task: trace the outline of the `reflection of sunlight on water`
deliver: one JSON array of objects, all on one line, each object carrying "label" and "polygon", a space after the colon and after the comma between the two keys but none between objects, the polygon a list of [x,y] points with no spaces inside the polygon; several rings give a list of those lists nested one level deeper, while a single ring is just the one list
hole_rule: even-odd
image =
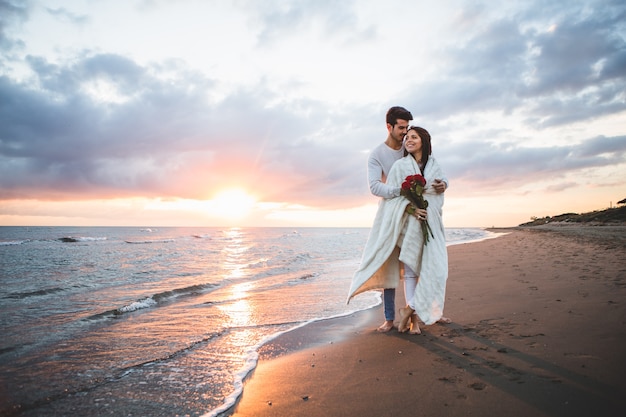
[{"label": "reflection of sunlight on water", "polygon": [[232,336],[232,341],[235,346],[252,346],[258,343],[259,334],[251,329],[242,329],[235,332]]},{"label": "reflection of sunlight on water", "polygon": [[247,294],[249,290],[253,288],[253,283],[249,282],[241,282],[236,284],[232,285],[231,290],[232,296],[233,294],[233,299],[240,299],[244,298]]},{"label": "reflection of sunlight on water", "polygon": [[231,326],[236,327],[241,327],[255,324],[250,322],[251,318],[251,307],[249,301],[246,299],[240,299],[240,300],[220,306],[220,309],[230,317]]},{"label": "reflection of sunlight on water", "polygon": [[230,317],[230,324],[234,327],[242,327],[257,324],[252,322],[254,319],[254,308],[247,297],[248,297],[248,291],[253,288],[253,284],[249,282],[242,282],[231,286],[229,299],[236,300],[231,303],[227,303],[219,307],[221,310]]},{"label": "reflection of sunlight on water", "polygon": [[223,232],[228,239],[228,244],[223,249],[223,253],[225,254],[226,258],[223,264],[223,268],[227,272],[226,277],[229,278],[241,278],[246,275],[244,265],[248,265],[244,257],[249,248],[243,244],[244,235],[240,229],[236,228],[233,228]]},{"label": "reflection of sunlight on water", "polygon": [[224,269],[225,269],[230,273],[226,274],[227,279],[228,278],[241,278],[245,275],[244,268],[238,263],[233,263],[225,262],[224,265]]}]

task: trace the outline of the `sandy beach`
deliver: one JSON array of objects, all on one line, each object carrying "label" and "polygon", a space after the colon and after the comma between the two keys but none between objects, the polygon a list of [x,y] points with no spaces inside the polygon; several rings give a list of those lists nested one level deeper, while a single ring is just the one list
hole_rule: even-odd
[{"label": "sandy beach", "polygon": [[[262,349],[259,364],[246,381],[243,396],[231,414],[237,417],[288,416],[603,416],[623,414],[626,406],[626,226],[552,226],[548,227],[501,229],[506,235],[481,242],[448,247],[449,271],[445,315],[452,319],[452,324],[423,326],[421,335],[401,334],[394,330],[385,334],[375,332],[383,317],[381,307],[342,318],[322,321],[283,335]],[[404,305],[404,294],[398,290],[397,307]]]}]

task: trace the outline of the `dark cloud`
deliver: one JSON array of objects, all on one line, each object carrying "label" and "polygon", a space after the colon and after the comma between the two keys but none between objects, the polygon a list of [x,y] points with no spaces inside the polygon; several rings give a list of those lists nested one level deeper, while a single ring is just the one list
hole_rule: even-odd
[{"label": "dark cloud", "polygon": [[41,57],[26,56],[26,61],[37,75],[40,86],[49,94],[58,94],[62,96],[70,96],[85,83],[98,80],[105,80],[115,84],[118,89],[128,95],[139,94],[144,86],[143,82],[146,70],[140,67],[131,60],[125,57],[113,54],[98,54],[100,55],[80,57],[76,63],[65,66],[51,64]]},{"label": "dark cloud", "polygon": [[568,97],[559,96],[547,97],[529,103],[525,112],[528,116],[525,120],[525,124],[536,129],[565,125],[569,123],[583,122],[607,115],[618,114],[626,110],[626,104],[623,87],[626,87],[615,84],[596,90],[587,91]]},{"label": "dark cloud", "polygon": [[484,26],[483,30],[455,47],[449,49],[444,56],[449,65],[445,74],[449,79],[473,80],[484,82],[500,82],[504,80],[515,80],[519,78],[520,72],[524,67],[527,49],[527,40],[520,32],[520,23],[510,18],[506,18],[491,23]]},{"label": "dark cloud", "polygon": [[480,188],[476,192],[498,189],[504,184],[510,187],[519,186],[561,177],[569,173],[589,168],[608,167],[626,163],[626,136],[607,137],[600,136],[593,138],[586,138],[583,142],[565,146],[525,147],[513,142],[502,143],[478,142],[473,143],[443,144],[438,154],[446,169],[448,176],[452,178],[462,178],[464,183],[477,183]]},{"label": "dark cloud", "polygon": [[[184,135],[188,111],[195,116],[204,112],[204,100],[199,93],[188,92],[196,87],[193,76],[185,77],[184,85],[162,81],[150,75],[148,69],[139,67],[124,57],[101,55],[86,58],[66,67],[51,64],[41,58],[29,57],[28,61],[37,77],[25,83],[17,83],[5,77],[1,79],[1,87],[8,100],[4,103],[0,116],[3,120],[0,129],[3,148],[10,146],[14,155],[25,155],[44,158],[73,159],[95,156],[108,157],[158,151],[158,145],[166,144],[162,134],[169,135],[174,130]],[[124,104],[103,103],[88,94],[87,89],[99,82],[105,82],[127,100]],[[129,136],[139,140],[128,142]],[[150,144],[146,143],[142,138],[150,138]],[[207,80],[196,80],[201,84]]]},{"label": "dark cloud", "polygon": [[[591,8],[585,3],[550,4],[541,2],[525,10],[497,20],[489,20],[488,9],[474,8],[462,14],[462,29],[468,33],[458,45],[447,46],[440,54],[437,65],[445,69],[423,83],[411,86],[407,103],[418,114],[438,119],[452,113],[480,111],[498,111],[504,114],[519,112],[528,115],[527,123],[537,128],[557,126],[574,121],[581,121],[626,110],[624,95],[626,80],[626,6],[618,2],[600,1]],[[409,57],[417,69],[424,64],[419,57]]]},{"label": "dark cloud", "polygon": [[588,87],[600,85],[608,81],[618,80],[623,83],[626,78],[626,70],[624,66],[626,51],[626,41],[619,35],[625,28],[626,8],[622,6],[608,9],[599,8],[594,14],[579,16],[576,9],[570,14],[565,15],[555,23],[553,31],[531,34],[531,47],[537,49],[537,55],[529,61],[536,76],[528,85],[529,94],[576,93]]}]

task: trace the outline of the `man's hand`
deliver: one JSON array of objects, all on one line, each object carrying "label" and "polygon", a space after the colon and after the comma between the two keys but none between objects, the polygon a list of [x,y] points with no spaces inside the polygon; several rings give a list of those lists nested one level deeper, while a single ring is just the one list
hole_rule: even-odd
[{"label": "man's hand", "polygon": [[446,183],[440,179],[435,179],[433,185],[432,185],[435,190],[437,194],[443,193],[446,189]]}]

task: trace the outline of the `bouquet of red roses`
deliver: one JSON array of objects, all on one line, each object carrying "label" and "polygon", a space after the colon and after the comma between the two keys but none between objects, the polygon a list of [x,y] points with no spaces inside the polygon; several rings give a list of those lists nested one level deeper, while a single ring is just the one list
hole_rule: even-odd
[{"label": "bouquet of red roses", "polygon": [[[401,190],[400,194],[410,201],[414,209],[409,208],[409,213],[413,214],[415,210],[414,206],[421,209],[426,209],[428,206],[428,201],[423,198],[423,191],[427,180],[421,174],[416,174],[407,176],[401,186]],[[421,222],[424,244],[426,245],[431,235],[434,238],[432,231],[426,219],[422,219]]]}]

